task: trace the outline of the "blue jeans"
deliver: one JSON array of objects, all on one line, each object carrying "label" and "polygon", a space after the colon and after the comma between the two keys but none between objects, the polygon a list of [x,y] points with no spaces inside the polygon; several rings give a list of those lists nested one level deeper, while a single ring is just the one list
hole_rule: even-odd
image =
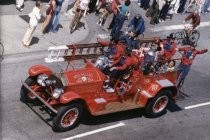
[{"label": "blue jeans", "polygon": [[205,2],[202,8],[202,13],[204,13],[208,11],[208,7],[210,6],[210,0],[205,0]]},{"label": "blue jeans", "polygon": [[116,17],[114,25],[111,32],[111,35],[113,39],[119,39],[120,30],[121,30],[123,25],[126,18],[126,16],[124,15],[118,14]]},{"label": "blue jeans", "polygon": [[55,32],[57,32],[58,28],[60,15],[61,13],[60,12],[58,13],[56,15],[56,12],[53,16],[52,21],[50,29],[50,31]]},{"label": "blue jeans", "polygon": [[184,80],[188,74],[190,70],[191,65],[185,65],[180,63],[179,67],[178,65],[178,70],[180,73],[180,80]]}]

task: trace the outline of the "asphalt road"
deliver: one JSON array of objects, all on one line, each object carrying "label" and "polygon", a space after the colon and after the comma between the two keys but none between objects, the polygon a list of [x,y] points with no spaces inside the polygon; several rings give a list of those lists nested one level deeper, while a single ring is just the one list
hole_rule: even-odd
[{"label": "asphalt road", "polygon": [[[47,56],[46,52],[32,52],[19,55],[13,55],[7,56],[1,64],[0,76],[1,78],[0,84],[1,114],[0,113],[1,121],[1,139],[6,140],[31,140],[35,139],[46,140],[57,140],[71,137],[91,131],[114,125],[121,123],[126,124],[122,126],[79,138],[83,140],[90,140],[94,139],[103,140],[161,140],[165,139],[176,140],[209,140],[210,134],[210,105],[189,109],[185,109],[185,107],[202,103],[210,102],[210,62],[209,64],[210,56],[210,52],[196,58],[187,79],[185,83],[185,93],[189,95],[190,97],[183,100],[178,100],[175,105],[171,105],[166,114],[158,118],[146,118],[142,115],[142,111],[138,109],[129,111],[94,117],[88,115],[82,119],[81,124],[74,129],[70,131],[62,133],[56,133],[52,131],[50,126],[45,122],[27,106],[19,101],[21,84],[21,80],[24,80],[28,77],[27,72],[29,67],[36,64],[40,64],[47,65],[56,71],[60,71],[57,64],[45,64],[43,58]],[[201,36],[199,43],[199,49],[205,48],[210,45],[210,36],[209,27],[204,27],[199,29]],[[91,42],[95,39],[89,37],[102,32],[98,27],[92,26],[90,36],[83,42]],[[161,32],[154,33],[163,36],[170,33],[172,31],[161,31]],[[90,17],[88,22],[91,24],[95,23],[94,15]],[[181,21],[181,17],[176,19]],[[44,116],[47,118],[46,114],[41,114]],[[15,11],[14,14],[18,14]]]},{"label": "asphalt road", "polygon": [[[50,126],[46,123],[27,106],[19,101],[19,93],[21,86],[21,81],[28,77],[27,72],[29,67],[35,64],[41,64],[45,65],[43,57],[45,53],[37,55],[33,53],[29,55],[26,54],[24,57],[8,58],[3,61],[1,66],[1,118],[2,123],[1,125],[2,139],[7,140],[24,140],[41,139],[46,140],[51,139],[56,140],[74,136],[79,134],[109,126],[115,125],[120,122],[125,124],[124,126],[116,128],[80,138],[85,140],[98,139],[100,140],[109,139],[137,140],[136,139],[154,140],[170,139],[175,140],[179,139],[186,140],[208,140],[210,135],[210,111],[209,106],[205,106],[186,110],[183,108],[185,107],[205,102],[209,102],[210,97],[209,90],[210,90],[208,81],[210,74],[204,72],[209,70],[210,66],[204,65],[209,62],[204,63],[203,60],[208,60],[210,55],[205,55],[197,59],[190,73],[186,82],[185,89],[186,93],[191,97],[184,100],[177,101],[176,105],[172,105],[169,109],[166,114],[161,117],[152,119],[144,117],[139,109],[96,117],[94,117],[87,115],[86,118],[83,118],[80,125],[74,129],[70,131],[62,133],[56,133],[52,131]],[[56,71],[60,71],[57,64],[49,64],[47,65]],[[47,114],[41,114],[45,116]]]}]

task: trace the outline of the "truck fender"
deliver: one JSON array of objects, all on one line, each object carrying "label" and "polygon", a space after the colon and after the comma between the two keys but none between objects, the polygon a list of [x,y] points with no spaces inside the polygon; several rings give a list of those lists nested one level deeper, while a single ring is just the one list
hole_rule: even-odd
[{"label": "truck fender", "polygon": [[45,74],[49,76],[53,73],[52,72],[48,67],[41,65],[35,65],[31,67],[30,67],[28,71],[29,75],[32,76],[36,76],[40,74]]},{"label": "truck fender", "polygon": [[71,92],[67,92],[61,95],[60,98],[60,103],[65,104],[66,104],[74,100],[78,99],[82,99],[83,100],[81,96],[74,92],[70,91]]}]

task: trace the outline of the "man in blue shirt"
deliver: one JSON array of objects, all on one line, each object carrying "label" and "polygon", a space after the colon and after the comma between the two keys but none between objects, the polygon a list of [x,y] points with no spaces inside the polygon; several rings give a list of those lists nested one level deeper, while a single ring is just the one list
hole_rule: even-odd
[{"label": "man in blue shirt", "polygon": [[136,36],[140,35],[141,33],[142,35],[145,30],[145,27],[144,20],[140,14],[137,14],[130,22],[128,25],[129,29],[129,31],[131,31],[135,30],[136,34]]}]

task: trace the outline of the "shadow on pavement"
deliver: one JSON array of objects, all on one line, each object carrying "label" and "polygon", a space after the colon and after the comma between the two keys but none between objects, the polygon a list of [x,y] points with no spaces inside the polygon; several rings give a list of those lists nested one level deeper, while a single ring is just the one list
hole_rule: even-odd
[{"label": "shadow on pavement", "polygon": [[109,114],[98,116],[93,116],[88,113],[89,112],[84,112],[85,115],[83,117],[81,121],[81,124],[90,125],[94,125],[103,124],[107,123],[120,121],[125,120],[136,118],[142,117],[143,115],[143,110],[141,109],[136,109],[132,110],[120,112]]},{"label": "shadow on pavement", "polygon": [[[30,19],[28,15],[20,15],[18,16],[26,22],[27,22],[28,24]],[[41,16],[41,20],[40,18],[39,23],[43,23],[45,19],[45,17],[43,16]]]},{"label": "shadow on pavement", "polygon": [[168,111],[173,112],[181,111],[184,110],[175,103],[176,102],[171,102],[168,107],[167,110],[170,110]]},{"label": "shadow on pavement", "polygon": [[30,44],[31,45],[37,44],[39,42],[39,38],[37,37],[33,37]]}]

